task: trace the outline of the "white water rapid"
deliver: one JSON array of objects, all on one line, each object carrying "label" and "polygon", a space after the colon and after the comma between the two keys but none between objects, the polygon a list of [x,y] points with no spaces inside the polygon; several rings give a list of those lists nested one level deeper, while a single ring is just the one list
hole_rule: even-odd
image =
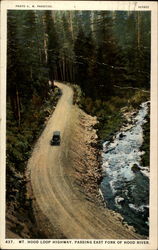
[{"label": "white water rapid", "polygon": [[[102,166],[104,175],[103,180],[101,184],[101,189],[106,203],[108,207],[117,211],[123,214],[125,219],[131,224],[134,218],[138,216],[135,221],[134,224],[135,227],[144,227],[143,223],[145,218],[145,227],[148,223],[148,215],[149,183],[149,167],[145,167],[141,166],[141,156],[145,153],[140,151],[140,148],[143,142],[143,126],[146,122],[145,118],[148,112],[148,102],[145,102],[140,105],[140,109],[138,113],[135,117],[132,117],[132,124],[126,124],[115,136],[113,142],[107,141],[103,143],[103,151],[102,156],[103,162]],[[138,228],[138,232],[139,231],[144,234],[147,234],[148,229],[142,230]],[[140,222],[140,218],[142,219]]]}]

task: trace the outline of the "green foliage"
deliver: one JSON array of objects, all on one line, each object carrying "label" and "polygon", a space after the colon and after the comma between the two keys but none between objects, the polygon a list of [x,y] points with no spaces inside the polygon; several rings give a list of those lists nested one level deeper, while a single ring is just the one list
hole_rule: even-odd
[{"label": "green foliage", "polygon": [[125,61],[124,62],[124,66],[126,70],[126,74],[125,76],[126,82],[124,83],[131,85],[148,89],[150,88],[150,38],[151,32],[150,27],[151,23],[150,18],[151,20],[151,13],[143,11],[132,12],[132,11],[128,13],[128,17],[126,11],[119,11],[115,13],[115,24],[113,28],[115,34],[118,38],[119,45],[123,48],[123,52]]},{"label": "green foliage", "polygon": [[[97,116],[99,123],[95,126],[97,130],[98,138],[99,136],[99,141],[102,142],[106,140],[111,140],[114,134],[120,129],[122,125],[125,121],[123,117],[123,110],[122,108],[126,107],[127,111],[132,110],[138,109],[139,105],[143,102],[149,100],[149,93],[142,90],[132,90],[132,91],[129,98],[128,92],[124,93],[123,97],[115,96],[111,96],[111,98],[107,101],[102,101],[101,99],[93,100],[93,99],[89,97],[85,97],[83,94],[80,100],[80,106],[88,113],[94,116]],[[146,140],[149,140],[146,137],[146,134],[148,138],[148,134],[145,131],[145,136]],[[149,146],[149,141],[147,141],[146,145],[148,148]],[[149,157],[145,155],[144,155],[144,159]],[[118,90],[120,91],[120,96],[122,90]]]},{"label": "green foliage", "polygon": [[[44,23],[44,12],[26,11],[22,11],[8,10],[8,25],[7,62],[7,138],[6,161],[6,191],[7,204],[13,201],[14,207],[14,211],[19,221],[20,220],[20,216],[35,223],[32,208],[32,203],[26,196],[26,188],[25,173],[27,162],[31,154],[35,142],[44,128],[46,123],[46,119],[51,113],[60,95],[57,88],[50,92],[48,84],[50,69],[50,64],[47,64],[47,49],[50,53],[53,45],[50,47],[51,40],[54,33],[53,27],[50,27],[49,40],[47,44],[46,39],[46,23]],[[13,230],[20,235],[22,227],[17,225]],[[54,55],[52,59],[49,53],[48,59],[53,65]],[[31,230],[33,235],[34,235],[37,230]],[[54,66],[53,73],[55,68]]]},{"label": "green foliage", "polygon": [[17,121],[20,127],[21,120],[29,105],[31,100],[35,94],[39,95],[42,102],[47,96],[48,88],[48,80],[47,69],[42,61],[43,48],[42,47],[44,35],[39,36],[37,29],[39,20],[36,16],[34,11],[16,11],[8,10],[8,33],[7,54],[8,58],[7,63],[7,94],[8,100],[11,104],[12,109],[14,117]]},{"label": "green foliage", "polygon": [[150,96],[150,95],[148,92],[144,92],[146,91],[139,89],[141,90],[136,91],[135,95],[134,95],[129,99],[129,103],[133,108],[137,108],[141,103],[146,101],[149,100]]},{"label": "green foliage", "polygon": [[[26,192],[21,188],[26,183],[20,184],[12,170],[14,168],[17,172],[24,173],[27,161],[30,155],[33,145],[39,136],[45,125],[45,120],[50,114],[52,109],[52,105],[55,105],[59,96],[58,90],[55,88],[51,94],[49,91],[48,80],[57,80],[73,83],[74,93],[74,103],[76,103],[88,113],[98,117],[99,122],[96,126],[100,140],[110,140],[116,131],[118,131],[123,122],[121,108],[128,106],[129,109],[137,108],[141,102],[149,99],[149,93],[142,91],[150,89],[150,12],[120,11],[56,11],[8,10],[7,72],[7,199],[17,199],[21,202],[25,199],[22,195]],[[149,122],[145,129],[145,133],[143,149],[149,153]],[[147,165],[149,157],[148,153],[143,156],[143,164]],[[132,87],[129,89],[116,88],[116,84],[123,87]],[[14,189],[22,189],[20,194],[12,190]],[[133,87],[140,88],[134,91]],[[22,229],[18,228],[18,232]]]},{"label": "green foliage", "polygon": [[80,105],[80,103],[82,96],[83,95],[80,87],[76,84],[71,84],[71,88],[72,87],[74,92],[73,99],[73,103],[76,104]]},{"label": "green foliage", "polygon": [[55,91],[51,94],[49,99],[42,104],[44,105],[39,106],[40,111],[38,111],[37,106],[32,103],[29,108],[29,112],[25,114],[25,115],[20,128],[17,125],[12,119],[13,118],[13,114],[9,108],[9,104],[8,103],[7,124],[7,167],[11,166],[13,167],[18,171],[22,173],[25,171],[27,161],[30,156],[34,143],[37,139],[44,128],[45,124],[46,117],[48,117],[52,112],[52,108],[53,104],[55,106],[58,100],[59,96],[59,90],[55,88]]},{"label": "green foliage", "polygon": [[[25,177],[25,173],[27,162],[30,156],[35,142],[38,138],[40,134],[43,130],[46,124],[46,119],[52,112],[53,108],[56,104],[60,96],[60,92],[58,88],[55,88],[53,92],[52,91],[48,93],[49,98],[41,105],[41,99],[35,96],[30,103],[28,111],[23,115],[23,119],[21,121],[21,126],[19,127],[14,118],[14,115],[11,106],[10,102],[7,103],[7,139],[6,162],[6,194],[7,204],[13,201],[14,207],[14,212],[16,215],[18,223],[22,217],[26,224],[29,222],[29,228],[30,226],[30,220],[35,226],[35,220],[33,212],[32,204],[32,200],[27,197],[26,182]],[[30,228],[29,234],[31,234],[30,237],[42,237],[40,232],[38,232],[38,229]],[[22,226],[20,226],[24,224],[17,223],[15,227],[12,228],[13,232],[21,235]]]},{"label": "green foliage", "polygon": [[114,133],[118,131],[121,126],[123,122],[122,114],[121,114],[120,110],[124,105],[126,100],[125,99],[121,101],[119,97],[112,97],[111,100],[107,101],[108,102],[98,99],[94,101],[92,98],[86,98],[82,95],[81,102],[81,107],[88,113],[94,116],[97,116],[97,118],[99,122],[95,127],[97,129],[97,133],[99,137],[99,141],[101,141],[110,140],[114,134]]},{"label": "green foliage", "polygon": [[[64,81],[77,83],[73,87],[75,91],[74,98],[74,102],[77,103],[89,113],[97,116],[100,122],[99,133],[99,138],[108,138],[119,127],[122,120],[120,113],[121,108],[127,105],[130,108],[137,108],[141,102],[149,98],[149,94],[141,90],[149,88],[149,79],[147,79],[150,72],[150,14],[143,12],[139,12],[81,11],[27,11],[9,10],[8,15],[8,54],[7,73],[8,77],[7,84],[7,101],[9,106],[7,117],[8,135],[8,154],[17,163],[19,171],[23,171],[23,164],[29,156],[28,152],[32,143],[39,134],[46,118],[50,113],[50,100],[48,92],[48,76],[50,80],[58,79]],[[127,87],[139,87],[140,91],[132,89],[126,90],[115,88],[115,84]],[[42,110],[38,111],[38,107],[43,106]],[[15,135],[19,134],[19,138]]]},{"label": "green foliage", "polygon": [[55,28],[54,20],[52,16],[52,12],[50,11],[45,11],[45,15],[46,31],[48,41],[47,42],[47,50],[48,58],[47,63],[49,70],[49,78],[52,82],[54,79],[58,79],[57,73],[59,61],[59,50],[58,35],[56,31],[56,26]]}]

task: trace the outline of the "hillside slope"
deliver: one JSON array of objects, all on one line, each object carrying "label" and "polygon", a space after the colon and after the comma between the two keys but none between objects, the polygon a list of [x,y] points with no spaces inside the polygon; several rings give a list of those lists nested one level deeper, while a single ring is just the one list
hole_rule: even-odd
[{"label": "hillside slope", "polygon": [[[76,107],[72,105],[72,98],[73,94],[71,88],[57,82],[57,86],[62,89],[63,94],[55,110],[37,144],[28,165],[28,171],[30,171],[31,183],[35,199],[34,204],[34,210],[38,225],[48,238],[108,238],[130,239],[139,238],[130,227],[123,225],[121,216],[117,215],[113,212],[103,207],[103,202],[98,189],[98,183],[101,176],[101,171],[98,166],[98,154],[96,150],[92,145],[96,142],[96,134],[92,127],[96,123],[96,119],[86,114]],[[54,130],[60,130],[62,139],[61,145],[52,147],[49,142]]]}]

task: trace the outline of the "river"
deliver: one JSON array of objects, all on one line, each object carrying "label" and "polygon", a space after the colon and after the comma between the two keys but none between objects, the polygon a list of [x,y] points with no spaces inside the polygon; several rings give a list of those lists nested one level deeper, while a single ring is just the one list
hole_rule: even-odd
[{"label": "river", "polygon": [[139,113],[132,115],[131,123],[127,122],[115,136],[112,142],[106,140],[103,144],[102,163],[103,175],[103,179],[100,187],[104,197],[105,202],[107,207],[118,212],[123,216],[125,221],[130,225],[134,226],[134,227],[138,233],[148,236],[149,232],[149,166],[145,167],[141,166],[141,156],[145,153],[140,151],[140,148],[143,142],[143,125],[147,122],[145,118],[148,112],[149,107],[148,106],[149,102],[145,102],[140,105]]}]

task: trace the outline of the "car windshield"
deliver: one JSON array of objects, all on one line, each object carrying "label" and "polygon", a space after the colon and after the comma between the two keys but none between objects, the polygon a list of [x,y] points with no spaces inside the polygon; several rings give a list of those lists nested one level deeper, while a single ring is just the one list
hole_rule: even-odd
[{"label": "car windshield", "polygon": [[53,139],[59,139],[59,135],[55,135],[54,134]]}]

